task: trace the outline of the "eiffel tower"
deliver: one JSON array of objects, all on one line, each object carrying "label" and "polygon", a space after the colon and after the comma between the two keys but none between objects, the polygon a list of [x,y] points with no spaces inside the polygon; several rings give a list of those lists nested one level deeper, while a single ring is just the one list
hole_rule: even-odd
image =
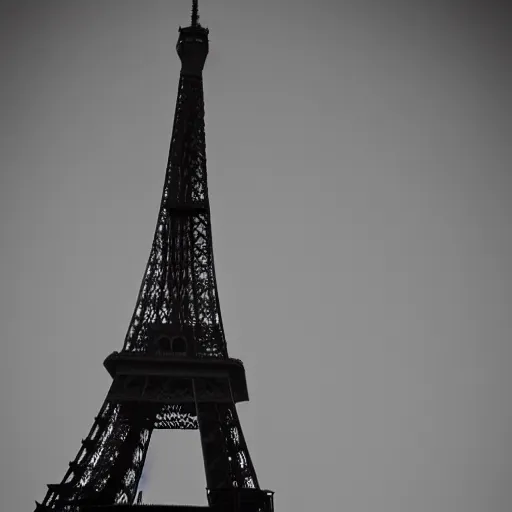
[{"label": "eiffel tower", "polygon": [[[177,50],[182,66],[169,154],[162,197],[151,251],[123,348],[107,357],[104,364],[113,382],[88,434],[59,484],[51,484],[42,503],[36,503],[36,512],[121,512],[142,507],[146,510],[176,512],[182,511],[273,512],[273,492],[260,489],[238,418],[236,403],[249,400],[244,367],[241,361],[228,357],[218,297],[213,257],[210,212],[207,184],[202,73],[209,47],[208,30],[199,23],[197,0],[192,1],[191,26],[179,29]],[[206,476],[208,506],[143,505],[137,491],[153,429],[199,429]]]}]

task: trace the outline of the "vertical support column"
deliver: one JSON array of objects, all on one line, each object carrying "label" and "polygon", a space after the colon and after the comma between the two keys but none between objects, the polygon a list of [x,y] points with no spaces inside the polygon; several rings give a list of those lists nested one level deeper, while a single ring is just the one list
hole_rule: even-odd
[{"label": "vertical support column", "polygon": [[255,489],[259,488],[256,474],[244,438],[233,399],[215,401],[210,397],[203,397],[202,390],[208,388],[208,378],[195,378],[194,383],[194,390],[195,400],[208,488],[212,490],[217,489],[250,488]]},{"label": "vertical support column", "polygon": [[156,415],[156,409],[150,405],[140,403],[135,406],[123,404],[120,413],[127,425],[127,434],[120,447],[109,471],[107,483],[96,498],[100,504],[127,503],[131,504],[135,498],[137,488],[142,472]]},{"label": "vertical support column", "polygon": [[194,395],[203,455],[207,485],[208,489],[229,488],[233,488],[233,479],[226,448],[225,437],[223,433],[221,412],[217,403],[213,402],[202,402],[198,394],[197,389],[203,379],[193,379]]}]

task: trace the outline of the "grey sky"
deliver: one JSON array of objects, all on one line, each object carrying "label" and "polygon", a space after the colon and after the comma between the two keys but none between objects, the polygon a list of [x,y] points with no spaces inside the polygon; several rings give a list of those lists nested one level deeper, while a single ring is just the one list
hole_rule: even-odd
[{"label": "grey sky", "polygon": [[[229,352],[245,362],[251,401],[238,407],[242,425],[261,485],[276,491],[276,511],[419,512],[500,512],[510,507],[512,403],[510,399],[512,347],[511,117],[510,11],[505,2],[352,1],[209,1],[201,2],[201,21],[210,28],[211,49],[205,68],[207,151],[217,277]],[[0,363],[0,510],[26,512],[44,497],[47,483],[58,483],[86,435],[111,383],[102,359],[122,345],[150,247],[162,187],[180,67],[174,48],[178,26],[188,23],[189,1],[88,0],[3,1],[0,8],[1,29],[0,322],[2,335]],[[157,432],[143,483],[148,502],[205,503],[205,481],[197,432]]]}]

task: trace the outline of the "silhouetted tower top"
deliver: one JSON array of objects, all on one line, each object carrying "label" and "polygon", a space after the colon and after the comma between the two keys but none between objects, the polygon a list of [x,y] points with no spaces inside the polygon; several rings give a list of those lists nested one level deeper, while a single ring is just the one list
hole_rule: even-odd
[{"label": "silhouetted tower top", "polygon": [[179,27],[179,37],[177,45],[177,52],[182,64],[181,74],[188,75],[201,76],[204,65],[208,52],[209,47],[208,38],[209,30],[201,26],[199,22],[198,4],[197,0],[192,1],[191,25],[185,28]]}]

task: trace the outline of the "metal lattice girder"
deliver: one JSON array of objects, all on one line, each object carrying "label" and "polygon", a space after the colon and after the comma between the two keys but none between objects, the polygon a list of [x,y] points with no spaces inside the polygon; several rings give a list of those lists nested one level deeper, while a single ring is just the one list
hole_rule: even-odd
[{"label": "metal lattice girder", "polygon": [[150,255],[133,315],[126,338],[123,351],[147,352],[151,326],[155,324],[174,324],[191,329],[195,344],[197,357],[227,358],[227,349],[222,323],[214,269],[210,214],[207,186],[204,123],[204,105],[202,77],[181,75],[171,145],[158,219]]},{"label": "metal lattice girder", "polygon": [[234,487],[245,488],[259,488],[257,477],[246,444],[236,410],[236,406],[232,404],[223,404],[207,402],[197,404],[198,419],[208,488],[213,489],[230,489]]},{"label": "metal lattice girder", "polygon": [[105,402],[87,437],[84,441],[74,461],[70,463],[69,468],[60,484],[49,485],[49,490],[42,504],[50,510],[78,512],[79,503],[90,500],[97,500],[108,503],[129,502],[133,501],[147,451],[152,429],[150,424],[152,411],[146,409],[146,415],[139,407],[135,410],[116,404]]}]

